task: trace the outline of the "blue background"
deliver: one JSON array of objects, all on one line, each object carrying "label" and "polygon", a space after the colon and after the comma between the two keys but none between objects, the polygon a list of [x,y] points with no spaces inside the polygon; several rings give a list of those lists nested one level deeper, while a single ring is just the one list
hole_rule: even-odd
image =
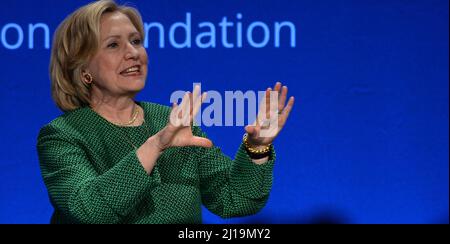
[{"label": "blue background", "polygon": [[[285,83],[297,100],[286,127],[276,141],[277,155],[273,189],[267,206],[256,216],[223,220],[204,210],[204,223],[448,223],[449,217],[449,138],[449,100],[448,96],[449,74],[449,31],[448,0],[314,0],[240,1],[235,0],[193,1],[134,1],[134,5],[141,11],[145,23],[156,21],[168,26],[175,22],[185,20],[186,12],[192,12],[193,25],[207,20],[218,24],[224,15],[236,22],[236,13],[242,13],[244,25],[254,21],[261,21],[271,24],[276,21],[292,21],[296,27],[297,46],[293,48],[288,45],[288,38],[284,38],[279,49],[269,46],[259,49],[247,46],[241,48],[227,49],[220,45],[213,49],[188,48],[176,49],[167,44],[162,50],[150,39],[148,50],[150,59],[148,84],[138,98],[168,105],[170,94],[176,90],[191,90],[193,82],[202,82],[203,90],[216,90],[222,93],[226,90],[262,90],[279,80]],[[35,145],[39,128],[61,114],[50,99],[48,68],[50,50],[43,48],[43,38],[37,34],[34,50],[27,47],[27,24],[42,22],[48,24],[52,33],[64,17],[88,1],[4,1],[0,13],[0,28],[9,23],[18,23],[24,30],[24,45],[11,51],[0,44],[0,110],[1,114],[0,169],[0,223],[48,223],[52,211],[40,173]],[[220,146],[226,154],[233,157],[243,134],[243,127],[212,127],[204,129],[216,145]],[[13,43],[16,37],[12,30],[7,39]]]}]

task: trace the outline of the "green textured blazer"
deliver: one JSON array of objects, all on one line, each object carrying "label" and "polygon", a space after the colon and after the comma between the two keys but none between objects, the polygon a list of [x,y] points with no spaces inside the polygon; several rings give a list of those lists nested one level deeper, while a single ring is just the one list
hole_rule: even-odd
[{"label": "green textured blazer", "polygon": [[[269,162],[259,165],[253,163],[241,143],[234,160],[226,156],[217,147],[207,148],[193,147],[169,148],[162,154],[150,175],[146,173],[138,160],[133,144],[138,147],[167,125],[170,111],[169,107],[151,103],[139,102],[145,113],[145,124],[135,127],[120,127],[109,122],[89,108],[81,108],[64,114],[43,127],[40,131],[37,144],[41,172],[54,210],[51,223],[202,223],[201,204],[214,213],[224,218],[256,214],[267,202],[272,183],[275,154],[273,148]],[[193,127],[194,135],[207,137],[198,127]]]}]

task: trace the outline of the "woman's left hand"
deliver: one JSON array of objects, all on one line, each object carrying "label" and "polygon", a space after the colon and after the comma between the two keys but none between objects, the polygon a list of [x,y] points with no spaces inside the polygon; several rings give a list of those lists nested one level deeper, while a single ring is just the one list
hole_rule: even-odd
[{"label": "woman's left hand", "polygon": [[256,148],[261,147],[265,147],[273,142],[284,126],[291,110],[294,104],[294,97],[290,97],[289,101],[286,103],[288,88],[279,82],[274,85],[274,89],[268,88],[265,93],[265,95],[261,102],[256,120],[252,125],[248,125],[244,128],[248,134],[248,142],[251,146]]}]

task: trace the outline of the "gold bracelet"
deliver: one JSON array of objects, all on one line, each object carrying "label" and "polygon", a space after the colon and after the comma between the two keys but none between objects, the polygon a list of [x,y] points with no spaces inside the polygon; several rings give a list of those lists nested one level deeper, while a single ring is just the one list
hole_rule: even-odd
[{"label": "gold bracelet", "polygon": [[265,147],[261,149],[258,149],[252,148],[248,142],[248,135],[249,134],[245,133],[243,138],[243,142],[245,147],[247,151],[253,154],[259,155],[266,154],[270,151],[271,147],[271,144],[270,144]]}]

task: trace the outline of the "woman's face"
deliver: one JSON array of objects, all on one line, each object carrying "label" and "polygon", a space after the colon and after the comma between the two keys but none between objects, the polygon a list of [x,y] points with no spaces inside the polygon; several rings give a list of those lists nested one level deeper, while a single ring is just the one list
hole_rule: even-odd
[{"label": "woman's face", "polygon": [[89,63],[86,71],[92,75],[94,80],[94,86],[102,92],[114,96],[119,95],[133,95],[144,88],[147,72],[147,67],[148,59],[146,51],[143,45],[143,41],[141,36],[135,27],[127,16],[119,12],[105,13],[102,17],[100,25],[100,43],[98,51]]}]

